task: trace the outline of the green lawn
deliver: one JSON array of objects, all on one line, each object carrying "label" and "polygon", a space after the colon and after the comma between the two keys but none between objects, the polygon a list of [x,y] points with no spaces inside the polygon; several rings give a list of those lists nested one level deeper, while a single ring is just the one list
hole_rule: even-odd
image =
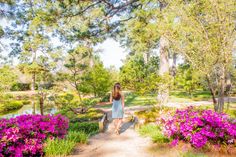
[{"label": "green lawn", "polygon": [[211,99],[211,95],[209,91],[204,91],[198,90],[194,92],[191,95],[186,92],[180,91],[171,91],[170,94],[170,101],[173,102],[187,102],[202,101],[206,101]]},{"label": "green lawn", "polygon": [[[172,102],[177,102],[179,103],[184,102],[188,102],[203,101],[210,100],[211,98],[210,92],[206,91],[197,91],[192,93],[192,95],[189,95],[188,93],[181,91],[172,91],[171,93],[170,91],[170,96],[169,101]],[[142,106],[155,104],[157,103],[156,99],[157,95],[137,95],[132,93],[125,95],[125,103],[126,107],[135,106]],[[112,106],[110,105],[104,105],[103,108],[109,108]]]}]

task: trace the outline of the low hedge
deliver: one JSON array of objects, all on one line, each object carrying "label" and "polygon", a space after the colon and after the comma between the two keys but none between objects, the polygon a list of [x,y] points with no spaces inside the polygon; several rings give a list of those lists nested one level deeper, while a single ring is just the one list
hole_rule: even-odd
[{"label": "low hedge", "polygon": [[4,102],[0,104],[0,113],[8,112],[14,110],[19,109],[24,105],[22,101],[6,101],[8,102]]}]

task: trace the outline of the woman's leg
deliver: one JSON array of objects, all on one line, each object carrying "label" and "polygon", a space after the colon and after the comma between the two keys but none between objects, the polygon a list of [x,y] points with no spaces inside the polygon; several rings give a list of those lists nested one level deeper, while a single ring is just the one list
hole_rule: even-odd
[{"label": "woman's leg", "polygon": [[117,125],[117,129],[120,129],[122,121],[122,118],[119,118],[118,121]]},{"label": "woman's leg", "polygon": [[117,120],[119,119],[115,118],[114,120],[114,124],[115,132],[117,129]]}]

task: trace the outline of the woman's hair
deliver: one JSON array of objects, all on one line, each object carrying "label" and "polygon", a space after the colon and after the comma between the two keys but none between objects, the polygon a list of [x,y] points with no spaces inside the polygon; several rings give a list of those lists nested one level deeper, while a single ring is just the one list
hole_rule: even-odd
[{"label": "woman's hair", "polygon": [[116,100],[120,100],[121,96],[121,87],[120,83],[115,83],[112,93],[112,98]]}]

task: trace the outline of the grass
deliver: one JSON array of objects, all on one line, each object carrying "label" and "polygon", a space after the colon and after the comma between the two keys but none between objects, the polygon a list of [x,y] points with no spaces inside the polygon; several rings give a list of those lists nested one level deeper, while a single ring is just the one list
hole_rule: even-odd
[{"label": "grass", "polygon": [[78,142],[79,143],[87,143],[89,136],[89,135],[83,132],[73,131],[69,131],[67,135],[64,139],[60,139],[56,138],[57,139],[51,139],[49,138],[46,142],[46,147],[44,147],[45,156],[51,157],[56,156],[65,156],[71,154],[71,153]]},{"label": "grass", "polygon": [[160,127],[156,126],[158,125],[152,124],[148,124],[141,126],[141,128],[137,131],[141,134],[140,135],[147,137],[150,137],[151,138],[153,142],[158,143],[168,143],[169,141],[169,139],[163,135],[162,131],[161,131]]},{"label": "grass", "polygon": [[[152,105],[157,103],[156,98],[156,96],[154,95],[148,95],[142,96],[138,95],[131,93],[133,94],[126,95],[125,98],[125,107],[138,106]],[[112,105],[110,103],[109,105],[104,105],[100,107],[104,108],[111,108]]]},{"label": "grass", "polygon": [[83,144],[87,143],[89,136],[89,135],[83,132],[71,131],[69,131],[67,136],[66,139],[71,141],[75,141],[77,143],[85,143]]},{"label": "grass", "polygon": [[196,153],[189,151],[188,151],[184,153],[181,153],[181,156],[184,157],[207,157],[207,155],[200,153]]},{"label": "grass", "polygon": [[45,156],[51,157],[56,156],[65,156],[70,154],[73,150],[76,144],[76,142],[72,140],[64,139],[53,139],[55,140],[48,139],[46,142],[46,147],[44,148]]},{"label": "grass", "polygon": [[190,95],[189,93],[182,91],[171,91],[170,96],[170,101],[173,102],[187,102],[202,101],[206,101],[210,99],[211,99],[211,95],[209,91],[195,90],[197,91],[195,91]]}]

